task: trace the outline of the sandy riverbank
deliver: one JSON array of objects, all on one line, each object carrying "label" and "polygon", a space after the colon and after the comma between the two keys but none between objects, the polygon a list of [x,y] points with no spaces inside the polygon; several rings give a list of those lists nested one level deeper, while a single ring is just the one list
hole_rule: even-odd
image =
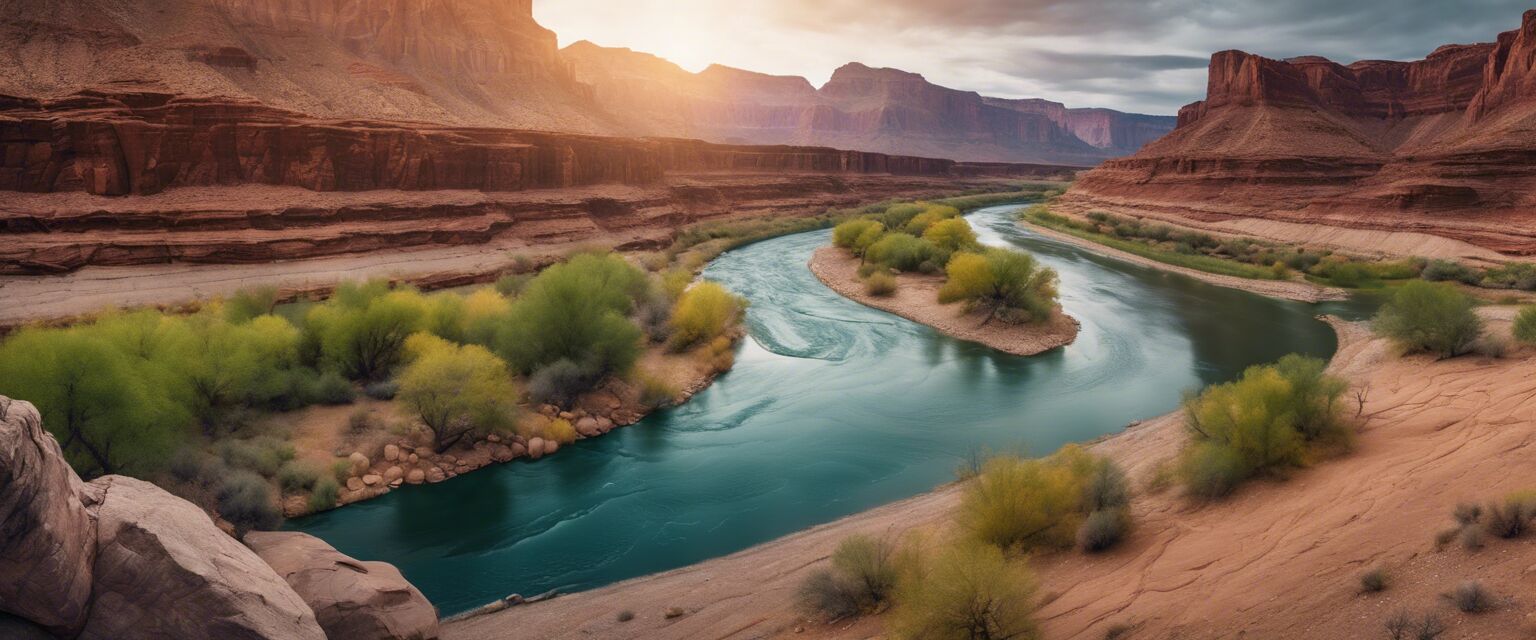
[{"label": "sandy riverbank", "polygon": [[1048,322],[1037,325],[1011,325],[997,321],[986,323],[984,313],[963,313],[958,304],[943,305],[937,302],[939,289],[945,283],[942,276],[918,274],[898,274],[898,290],[890,297],[878,297],[867,294],[858,276],[859,261],[842,250],[834,247],[822,247],[815,252],[808,266],[814,275],[831,289],[852,300],[933,328],[948,336],[981,344],[1013,355],[1030,356],[1070,344],[1076,339],[1080,328],[1079,322],[1059,309]]},{"label": "sandy riverbank", "polygon": [[1161,262],[1100,244],[1032,223],[1019,222],[1028,230],[1039,235],[1087,249],[1093,252],[1129,262],[1187,276],[1215,285],[1238,289],[1272,297],[1311,303],[1336,300],[1348,300],[1349,292],[1342,289],[1325,287],[1301,280],[1259,280],[1211,273]]},{"label": "sandy riverbank", "polygon": [[[1038,614],[1046,638],[1098,640],[1114,625],[1134,625],[1130,638],[1353,638],[1378,636],[1382,620],[1399,609],[1440,615],[1456,637],[1525,638],[1536,618],[1536,602],[1527,596],[1536,580],[1536,540],[1491,541],[1484,551],[1434,550],[1432,537],[1450,524],[1449,513],[1457,501],[1486,501],[1536,484],[1536,422],[1528,410],[1536,394],[1536,351],[1525,347],[1500,360],[1474,357],[1437,361],[1422,357],[1401,358],[1360,324],[1334,322],[1341,343],[1330,369],[1366,393],[1354,452],[1297,472],[1287,481],[1253,483],[1229,500],[1200,507],[1170,489],[1139,494],[1133,505],[1137,528],[1125,546],[1105,555],[1056,554],[1034,561],[1043,602]],[[879,617],[828,626],[808,625],[792,610],[794,589],[807,574],[824,563],[837,542],[856,532],[885,535],[916,529],[943,529],[957,500],[958,487],[947,487],[811,529],[736,554],[664,573],[445,625],[445,640],[508,638],[507,629],[540,638],[874,638],[883,635]],[[1180,414],[1161,416],[1092,445],[1095,452],[1114,457],[1143,488],[1159,464],[1173,457],[1184,440]],[[1468,578],[1480,580],[1502,599],[1499,610],[1473,615],[1459,613],[1440,596]],[[1381,594],[1358,595],[1358,574],[1373,566],[1386,567],[1392,584]],[[1486,309],[1492,330],[1508,333],[1512,309]],[[620,624],[614,616],[629,609],[637,618]],[[686,614],[669,620],[662,613],[673,606]]]}]

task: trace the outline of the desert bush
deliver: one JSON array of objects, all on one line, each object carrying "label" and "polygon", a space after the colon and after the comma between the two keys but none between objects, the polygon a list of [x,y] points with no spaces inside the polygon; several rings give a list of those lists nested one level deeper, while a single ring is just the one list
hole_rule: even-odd
[{"label": "desert bush", "polygon": [[1404,610],[1392,614],[1384,623],[1384,628],[1389,640],[1435,640],[1447,630],[1445,623],[1437,616],[1433,614],[1428,614],[1422,617],[1415,617],[1411,612]]},{"label": "desert bush", "polygon": [[276,475],[279,485],[284,492],[295,493],[312,490],[320,478],[320,471],[309,463],[294,460],[283,464],[279,469]]},{"label": "desert bush", "polygon": [[348,422],[348,434],[357,435],[368,433],[379,429],[381,425],[373,412],[366,408],[358,408],[349,415]]},{"label": "desert bush", "polygon": [[387,283],[375,282],[342,286],[326,304],[312,309],[306,317],[305,328],[319,348],[321,357],[332,368],[353,380],[372,381],[384,379],[402,361],[405,339],[425,326],[428,305],[425,299],[414,290],[405,289],[389,291]]},{"label": "desert bush", "polygon": [[1509,342],[1504,336],[1496,334],[1485,334],[1474,341],[1470,348],[1470,352],[1481,356],[1498,359],[1502,359],[1507,355],[1510,348]]},{"label": "desert bush", "polygon": [[897,279],[891,274],[882,270],[877,270],[863,279],[866,294],[877,297],[889,297],[897,291],[898,285]]},{"label": "desert bush", "polygon": [[879,217],[878,222],[882,224],[884,229],[903,229],[915,218],[924,212],[926,205],[921,203],[902,203],[889,206]]},{"label": "desert bush", "polygon": [[377,400],[384,401],[393,400],[399,392],[400,385],[396,382],[392,380],[370,383],[364,387],[364,394],[370,398]]},{"label": "desert bush", "polygon": [[937,222],[926,228],[921,237],[946,252],[951,253],[958,251],[973,249],[979,246],[976,235],[967,221],[962,218],[952,218]]},{"label": "desert bush", "polygon": [[640,403],[646,407],[654,409],[670,404],[678,394],[678,390],[663,380],[653,376],[643,374],[638,377],[637,382],[640,388]]},{"label": "desert bush", "polygon": [[514,297],[520,293],[532,279],[532,276],[526,273],[512,273],[500,276],[494,283],[493,288],[495,291],[503,296],[509,297]]},{"label": "desert bush", "polygon": [[1045,321],[1055,307],[1057,296],[1055,271],[1039,265],[1031,255],[1021,252],[989,248],[983,253],[958,253],[951,258],[946,269],[948,279],[939,292],[940,303],[964,302],[969,305],[991,311],[993,317],[1031,322]]},{"label": "desert bush", "polygon": [[318,512],[328,510],[334,507],[339,499],[340,485],[333,477],[323,477],[318,479],[313,488],[307,501],[307,506],[311,512]]},{"label": "desert bush", "polygon": [[1388,583],[1387,573],[1379,567],[1368,570],[1359,576],[1360,593],[1377,593],[1385,590]]},{"label": "desert bush", "polygon": [[1249,477],[1251,472],[1239,453],[1234,449],[1210,443],[1201,443],[1188,448],[1181,457],[1177,469],[1177,474],[1191,496],[1201,499],[1213,500],[1227,496]]},{"label": "desert bush", "polygon": [[441,453],[471,434],[485,432],[511,423],[516,393],[505,363],[483,347],[476,345],[454,345],[423,333],[411,339],[410,351],[415,355],[399,378],[401,401],[433,435],[435,451]]},{"label": "desert bush", "polygon": [[920,237],[924,235],[928,229],[942,222],[958,218],[961,214],[959,210],[953,207],[929,204],[925,206],[924,210],[909,221],[901,229],[909,234]]},{"label": "desert bush", "polygon": [[1479,527],[1467,525],[1460,528],[1458,534],[1458,539],[1464,550],[1471,551],[1475,551],[1484,547],[1483,534],[1483,530]]},{"label": "desert bush", "polygon": [[513,304],[507,322],[497,341],[498,351],[517,372],[529,374],[561,360],[580,363],[598,377],[627,371],[638,358],[641,347],[641,330],[626,316],[634,307],[634,299],[643,293],[648,285],[645,274],[616,255],[582,254],[542,272]]},{"label": "desert bush", "polygon": [[1536,345],[1536,305],[1529,305],[1522,308],[1517,315],[1513,327],[1513,334],[1516,339],[1525,344]]},{"label": "desert bush", "polygon": [[333,478],[339,483],[343,483],[353,475],[353,466],[351,460],[347,458],[338,458],[331,463],[330,470]]},{"label": "desert bush", "polygon": [[630,610],[621,610],[616,616],[616,620],[619,622],[627,622],[633,620],[635,617],[635,613]]},{"label": "desert bush", "polygon": [[1490,503],[1486,509],[1485,532],[1498,538],[1511,539],[1519,537],[1530,530],[1533,522],[1536,522],[1536,493],[1528,492],[1519,492],[1507,496],[1503,502]]},{"label": "desert bush", "polygon": [[885,228],[880,222],[867,219],[854,219],[835,226],[832,235],[834,246],[847,249],[856,256],[863,256],[870,246],[876,243],[884,234]]},{"label": "desert bush", "polygon": [[527,389],[528,395],[534,402],[565,407],[571,406],[580,394],[592,388],[598,377],[595,371],[568,360],[562,359],[537,370],[529,378]]},{"label": "desert bush", "polygon": [[274,477],[286,463],[294,459],[296,452],[291,444],[271,438],[258,438],[247,440],[239,440],[233,439],[221,441],[216,447],[219,455],[226,464],[237,469],[252,471],[266,477]]},{"label": "desert bush", "polygon": [[261,476],[249,471],[235,471],[226,478],[219,487],[216,496],[218,514],[234,526],[236,538],[242,538],[249,530],[268,530],[276,527],[281,522],[281,515],[273,502],[267,482]]},{"label": "desert bush", "polygon": [[887,541],[864,535],[854,535],[842,541],[832,555],[832,566],[835,571],[848,579],[854,587],[857,597],[865,608],[872,608],[884,603],[891,597],[899,577],[894,546]]},{"label": "desert bush", "polygon": [[310,379],[305,386],[304,395],[307,402],[312,404],[335,405],[351,404],[356,399],[356,390],[350,381],[338,373],[328,371]]},{"label": "desert bush", "polygon": [[999,549],[988,545],[959,543],[942,549],[930,556],[920,557],[900,582],[895,595],[890,627],[896,637],[914,640],[965,640],[1033,637],[1036,628],[1033,618],[1034,584],[1023,564],[1010,563]]},{"label": "desert bush", "polygon": [[1465,613],[1475,613],[1487,611],[1494,609],[1496,605],[1494,597],[1479,581],[1467,581],[1460,584],[1448,595],[1457,609]]},{"label": "desert bush", "polygon": [[1102,471],[1111,462],[1087,453],[1079,447],[1069,446],[1051,457],[1029,460],[1013,456],[999,456],[982,463],[980,472],[966,485],[957,515],[957,522],[970,538],[1002,549],[1024,551],[1038,547],[1065,548],[1075,544],[1080,524],[1095,510],[1093,500],[1104,500],[1109,511],[1120,511],[1124,504],[1112,505],[1122,498],[1117,488],[1094,487],[1095,483],[1113,485],[1119,470]]},{"label": "desert bush", "polygon": [[1434,260],[1426,264],[1419,277],[1432,282],[1453,281],[1476,285],[1481,279],[1477,272],[1471,268],[1453,261],[1443,260]]},{"label": "desert bush", "polygon": [[916,272],[924,262],[930,261],[943,262],[937,258],[944,254],[939,248],[927,241],[905,233],[889,233],[869,247],[865,255],[868,260],[904,272]]},{"label": "desert bush", "polygon": [[238,290],[223,304],[223,310],[226,321],[237,324],[247,322],[261,316],[271,314],[278,304],[278,288],[270,284]]},{"label": "desert bush", "polygon": [[1120,542],[1129,530],[1129,519],[1127,511],[1122,508],[1113,508],[1091,512],[1079,528],[1076,535],[1077,545],[1085,551],[1091,553],[1101,552],[1111,548]]},{"label": "desert bush", "polygon": [[1475,524],[1481,520],[1483,513],[1481,505],[1469,502],[1463,502],[1457,504],[1453,510],[1452,515],[1453,519],[1462,526]]},{"label": "desert bush", "polygon": [[813,572],[806,577],[798,587],[796,593],[796,606],[801,612],[810,617],[831,621],[857,616],[862,612],[855,586],[846,578],[829,569],[822,569]]},{"label": "desert bush", "polygon": [[719,337],[738,322],[747,303],[745,299],[733,294],[719,284],[706,281],[691,287],[680,296],[671,314],[671,347],[680,350]]},{"label": "desert bush", "polygon": [[1405,284],[1382,308],[1372,323],[1377,333],[1390,339],[1409,353],[1429,353],[1444,358],[1465,354],[1482,332],[1482,322],[1474,312],[1474,301],[1450,285],[1414,281]]}]

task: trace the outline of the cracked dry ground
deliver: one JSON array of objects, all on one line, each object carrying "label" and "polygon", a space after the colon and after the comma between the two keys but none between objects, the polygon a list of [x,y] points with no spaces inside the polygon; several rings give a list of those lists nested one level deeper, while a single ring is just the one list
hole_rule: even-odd
[{"label": "cracked dry ground", "polygon": [[[1368,392],[1353,452],[1299,471],[1284,481],[1258,481],[1217,505],[1196,506],[1171,489],[1138,495],[1134,506],[1137,528],[1125,546],[1105,555],[1055,554],[1034,559],[1042,602],[1038,615],[1046,639],[1100,639],[1117,624],[1135,626],[1125,639],[1285,638],[1384,638],[1383,620],[1402,609],[1439,615],[1451,628],[1444,638],[1536,638],[1536,539],[1491,540],[1479,551],[1434,548],[1434,534],[1453,525],[1450,512],[1459,501],[1485,502],[1536,484],[1536,351],[1520,348],[1499,361],[1476,356],[1436,362],[1424,357],[1401,358],[1359,324],[1337,323],[1341,346],[1331,368]],[[699,565],[448,625],[443,636],[449,640],[518,637],[563,638],[884,638],[879,617],[827,626],[806,625],[792,610],[793,591],[807,572],[823,563],[839,540],[857,531],[881,535],[913,529],[942,530],[959,493],[951,486]],[[1184,442],[1177,414],[1154,419],[1094,445],[1096,450],[1120,460],[1142,485]],[[1473,578],[1482,581],[1499,598],[1498,610],[1472,615],[1459,613],[1442,594]],[[1359,574],[1377,565],[1388,570],[1390,586],[1381,594],[1359,595]],[[1487,309],[1491,330],[1508,335],[1512,309]],[[614,617],[624,609],[636,612],[636,619],[620,624]],[[672,606],[688,612],[669,621],[661,614]],[[1352,391],[1347,414],[1356,409]]]}]

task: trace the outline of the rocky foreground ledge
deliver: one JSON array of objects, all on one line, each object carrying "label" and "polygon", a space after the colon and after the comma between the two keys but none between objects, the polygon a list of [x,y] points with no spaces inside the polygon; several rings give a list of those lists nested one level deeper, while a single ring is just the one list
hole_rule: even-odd
[{"label": "rocky foreground ledge", "polygon": [[437,615],[431,604],[389,564],[357,562],[310,535],[295,533],[263,533],[246,536],[255,551],[226,534],[200,508],[149,483],[124,476],[106,476],[84,483],[68,465],[55,438],[44,430],[37,410],[29,403],[0,396],[0,638],[77,638],[83,640],[151,640],[217,638],[221,640],[426,639],[437,638]]},{"label": "rocky foreground ledge", "polygon": [[815,276],[834,291],[863,305],[893,314],[930,327],[953,338],[974,342],[1014,355],[1031,356],[1074,343],[1080,330],[1080,322],[1058,309],[1047,322],[1039,324],[1015,325],[999,322],[987,322],[984,314],[963,312],[958,304],[939,304],[938,292],[944,283],[942,276],[905,273],[897,275],[898,287],[894,294],[886,297],[877,297],[867,293],[858,276],[859,261],[840,249],[828,246],[817,249],[808,265]]}]

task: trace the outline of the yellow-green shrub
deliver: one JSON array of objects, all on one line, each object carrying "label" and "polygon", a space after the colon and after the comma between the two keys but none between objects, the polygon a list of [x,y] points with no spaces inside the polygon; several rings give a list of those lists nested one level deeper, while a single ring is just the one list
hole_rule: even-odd
[{"label": "yellow-green shrub", "polygon": [[412,338],[411,345],[414,359],[399,377],[400,388],[398,397],[433,435],[436,450],[441,453],[471,434],[483,432],[509,424],[512,418],[516,394],[506,364],[483,347],[476,345],[458,346],[430,336],[425,338]]},{"label": "yellow-green shrub", "polygon": [[737,322],[746,304],[744,299],[734,295],[717,283],[705,281],[691,287],[681,295],[673,309],[670,320],[672,345],[676,349],[681,349],[719,337]]},{"label": "yellow-green shrub", "polygon": [[964,640],[1037,637],[1033,617],[1035,589],[1033,580],[1023,562],[1010,562],[996,546],[959,542],[931,554],[915,555],[914,566],[906,569],[895,594],[895,604],[891,617],[891,625],[897,637],[914,640]]},{"label": "yellow-green shrub", "polygon": [[938,294],[941,303],[963,302],[974,307],[990,311],[993,316],[1011,323],[1040,322],[1048,319],[1057,301],[1056,276],[1054,270],[1040,266],[1031,255],[1017,251],[990,249],[982,253],[959,252],[950,259],[946,268],[948,279]]},{"label": "yellow-green shrub", "polygon": [[958,251],[976,248],[978,244],[977,237],[969,223],[963,218],[952,218],[932,223],[922,234],[922,238],[943,250],[952,253]]}]

